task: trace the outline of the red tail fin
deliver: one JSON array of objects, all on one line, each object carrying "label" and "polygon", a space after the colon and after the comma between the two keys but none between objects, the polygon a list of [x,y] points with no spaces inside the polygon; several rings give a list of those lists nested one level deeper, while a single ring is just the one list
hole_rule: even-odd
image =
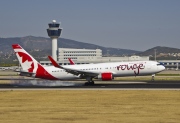
[{"label": "red tail fin", "polygon": [[27,52],[18,44],[13,44],[12,47],[13,48],[20,63],[22,68],[23,72],[29,73],[35,77],[37,78],[50,79],[57,79],[49,73],[48,72],[43,66],[39,63]]}]

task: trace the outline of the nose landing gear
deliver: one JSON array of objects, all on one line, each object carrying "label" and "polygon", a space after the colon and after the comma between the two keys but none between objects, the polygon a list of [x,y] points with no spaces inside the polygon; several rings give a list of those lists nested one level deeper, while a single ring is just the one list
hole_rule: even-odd
[{"label": "nose landing gear", "polygon": [[151,81],[155,81],[155,74],[152,74],[152,78]]}]

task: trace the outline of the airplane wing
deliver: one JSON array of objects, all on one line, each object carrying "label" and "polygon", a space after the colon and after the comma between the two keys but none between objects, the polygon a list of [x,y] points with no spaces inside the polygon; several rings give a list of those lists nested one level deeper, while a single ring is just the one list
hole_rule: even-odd
[{"label": "airplane wing", "polygon": [[48,56],[49,59],[54,66],[55,67],[62,69],[63,69],[67,72],[75,75],[79,75],[85,77],[83,76],[88,76],[95,77],[100,74],[98,72],[90,71],[79,70],[71,68],[67,68],[63,66],[61,66],[50,56]]}]

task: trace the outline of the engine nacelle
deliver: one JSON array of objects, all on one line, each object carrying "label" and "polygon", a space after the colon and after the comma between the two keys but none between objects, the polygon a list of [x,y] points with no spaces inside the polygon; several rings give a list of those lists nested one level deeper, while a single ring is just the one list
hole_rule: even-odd
[{"label": "engine nacelle", "polygon": [[105,73],[101,73],[100,76],[99,74],[97,78],[99,79],[103,79],[101,80],[106,81],[114,79],[113,76],[113,74],[109,72]]}]

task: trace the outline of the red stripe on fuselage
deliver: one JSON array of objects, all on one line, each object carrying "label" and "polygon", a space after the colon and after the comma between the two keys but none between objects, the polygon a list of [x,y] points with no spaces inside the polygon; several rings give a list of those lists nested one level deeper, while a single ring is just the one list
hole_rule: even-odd
[{"label": "red stripe on fuselage", "polygon": [[36,73],[36,77],[39,78],[53,80],[59,80],[53,76],[46,71],[40,64],[38,64],[38,68]]}]

